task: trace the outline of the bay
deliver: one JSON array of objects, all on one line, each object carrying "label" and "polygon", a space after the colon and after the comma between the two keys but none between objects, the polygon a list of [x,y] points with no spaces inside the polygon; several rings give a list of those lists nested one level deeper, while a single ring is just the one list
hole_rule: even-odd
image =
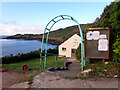
[{"label": "bay", "polygon": [[[13,39],[0,39],[0,47],[1,51],[0,49],[1,53],[0,51],[0,57],[6,56],[11,54],[16,55],[19,53],[27,53],[31,51],[38,50],[41,48],[41,43],[42,45],[41,41],[35,40],[27,40]],[[56,45],[54,45],[48,44],[48,49],[51,48],[52,49],[56,47]],[[46,45],[45,43],[43,49],[45,49],[45,45]]]}]

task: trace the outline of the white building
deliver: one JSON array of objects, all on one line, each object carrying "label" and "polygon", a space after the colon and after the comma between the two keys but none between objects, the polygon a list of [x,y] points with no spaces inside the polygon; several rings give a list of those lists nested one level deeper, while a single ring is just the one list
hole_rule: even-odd
[{"label": "white building", "polygon": [[59,46],[59,55],[63,55],[67,57],[71,57],[75,58],[76,54],[76,50],[81,42],[81,37],[79,35],[75,34],[74,35],[60,45]]}]

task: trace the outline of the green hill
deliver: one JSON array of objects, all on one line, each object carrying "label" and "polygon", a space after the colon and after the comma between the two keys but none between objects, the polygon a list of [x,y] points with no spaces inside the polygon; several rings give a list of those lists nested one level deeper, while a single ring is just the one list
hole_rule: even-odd
[{"label": "green hill", "polygon": [[[80,33],[77,25],[73,26],[67,27],[63,29],[61,28],[57,30],[51,31],[49,35],[49,43],[54,44],[59,44],[67,39],[76,33],[77,34],[79,34]],[[42,40],[42,38],[43,34],[28,34],[20,35],[22,34],[18,34],[13,36],[7,37],[7,39],[18,39],[33,40]],[[84,28],[88,28],[91,27],[92,24],[82,24],[80,25],[83,31],[86,29]],[[47,33],[45,34],[45,38],[46,40]]]},{"label": "green hill", "polygon": [[[63,40],[63,41],[67,39],[76,33],[76,34],[80,34],[79,30],[77,25],[75,26],[67,27],[63,29],[59,29],[55,31],[50,32],[50,36],[48,37],[52,38],[56,38],[58,40]],[[80,25],[83,31],[86,29],[84,28],[91,28],[89,27],[93,24],[82,24]]]}]

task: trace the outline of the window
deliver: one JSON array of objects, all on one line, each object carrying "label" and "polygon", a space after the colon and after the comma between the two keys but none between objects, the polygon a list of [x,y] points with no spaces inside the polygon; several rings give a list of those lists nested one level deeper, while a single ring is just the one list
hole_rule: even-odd
[{"label": "window", "polygon": [[62,51],[66,51],[66,48],[62,47]]}]

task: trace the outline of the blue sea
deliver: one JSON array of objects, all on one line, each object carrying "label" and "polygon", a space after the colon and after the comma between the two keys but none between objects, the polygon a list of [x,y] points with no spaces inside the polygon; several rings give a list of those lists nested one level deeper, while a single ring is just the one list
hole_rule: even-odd
[{"label": "blue sea", "polygon": [[[41,48],[41,41],[35,40],[27,40],[13,39],[0,39],[0,50],[1,48],[0,53],[0,57],[6,56],[11,54],[15,55],[19,53],[27,53],[31,51],[38,50]],[[51,48],[52,49],[56,47],[56,45],[54,45],[48,44],[48,49]],[[45,45],[46,45],[45,43],[43,48],[45,49]]]}]

